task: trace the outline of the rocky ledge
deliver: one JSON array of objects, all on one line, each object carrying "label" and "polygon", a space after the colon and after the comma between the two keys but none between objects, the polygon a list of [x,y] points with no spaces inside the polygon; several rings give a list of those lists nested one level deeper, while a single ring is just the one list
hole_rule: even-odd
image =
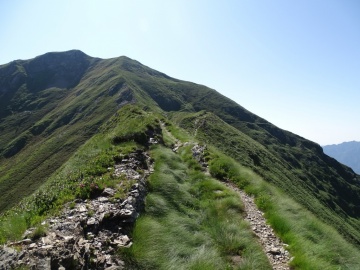
[{"label": "rocky ledge", "polygon": [[123,185],[125,180],[133,183],[125,199],[117,199],[115,188],[105,188],[101,194],[96,198],[84,200],[79,199],[66,205],[61,215],[44,221],[41,225],[46,229],[44,234],[36,239],[29,237],[34,235],[34,227],[25,232],[23,240],[11,243],[0,249],[0,268],[5,270],[24,267],[32,269],[123,269],[126,265],[116,253],[119,247],[129,247],[133,244],[129,235],[135,221],[143,207],[145,195],[145,179],[153,170],[150,164],[150,158],[143,152],[137,152],[129,155],[114,167],[114,175],[124,180],[118,184]]}]

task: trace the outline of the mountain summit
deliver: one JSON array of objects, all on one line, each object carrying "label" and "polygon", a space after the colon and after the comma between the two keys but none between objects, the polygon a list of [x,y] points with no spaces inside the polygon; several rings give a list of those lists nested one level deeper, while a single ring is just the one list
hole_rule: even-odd
[{"label": "mountain summit", "polygon": [[[303,209],[316,217],[318,222],[326,224],[339,233],[350,243],[360,246],[360,176],[324,153],[319,145],[292,133],[279,128],[208,87],[172,78],[125,56],[109,59],[94,58],[75,50],[66,52],[48,53],[29,60],[17,60],[0,67],[0,186],[0,211],[10,210],[47,183],[49,178],[60,172],[65,178],[73,172],[68,169],[68,162],[82,153],[84,147],[99,134],[108,134],[120,116],[124,124],[135,115],[155,115],[159,122],[172,128],[169,133],[189,138],[206,145],[250,171],[256,176],[236,177],[229,168],[229,162],[219,164],[217,178],[228,181],[236,178],[244,187],[249,185],[259,177],[264,181],[262,186],[247,191],[258,196],[258,203],[270,201],[280,207],[279,198],[285,195],[297,205],[299,210],[288,209],[276,210],[296,216],[301,221]],[[160,133],[161,125],[149,123],[145,133],[128,135],[122,137],[110,135],[113,139],[103,144],[131,142],[142,144],[151,134]],[[280,221],[277,225],[283,238],[296,238],[292,225]],[[148,123],[142,120],[128,127],[129,131],[137,129],[139,125]],[[124,116],[124,108],[133,115]],[[110,153],[115,146],[109,147],[106,153]],[[57,200],[55,194],[50,205]],[[100,150],[93,149],[94,155]],[[118,128],[116,132],[126,132]]]}]

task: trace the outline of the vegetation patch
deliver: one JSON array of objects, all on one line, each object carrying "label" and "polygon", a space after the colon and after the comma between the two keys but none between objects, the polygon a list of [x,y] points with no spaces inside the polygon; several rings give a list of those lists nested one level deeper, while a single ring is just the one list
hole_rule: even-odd
[{"label": "vegetation patch", "polygon": [[[205,175],[192,161],[191,146],[181,151],[180,156],[173,153],[170,149],[160,146],[153,149],[151,153],[155,160],[155,171],[151,176],[149,182],[149,193],[146,199],[145,213],[137,221],[133,234],[133,246],[129,249],[122,249],[121,253],[135,269],[271,269],[268,261],[250,230],[248,224],[242,219],[243,206],[238,195],[214,179]],[[235,265],[231,259],[235,256],[241,257],[239,263]]]},{"label": "vegetation patch", "polygon": [[[203,110],[195,113],[175,112],[171,115],[172,119],[197,139],[207,144],[215,146],[219,150],[262,177],[265,181],[277,187],[315,215],[321,220],[334,228],[350,242],[360,245],[360,223],[357,208],[360,203],[355,203],[360,196],[355,194],[359,192],[357,176],[341,165],[323,154],[320,146],[297,136],[278,129],[269,123],[249,123],[242,119],[233,111],[228,114],[220,110],[228,110],[222,105],[211,107],[203,102],[199,104],[201,108],[207,107],[207,111]],[[234,177],[227,163],[217,159],[212,167],[219,173],[218,177],[222,178],[226,170],[230,170],[229,180]],[[241,186],[246,186],[246,179],[242,180]],[[256,119],[247,119],[252,122]],[[212,99],[211,102],[219,102]]]},{"label": "vegetation patch", "polygon": [[[212,147],[208,147],[209,151],[210,165],[210,173],[222,180],[230,180],[236,183],[248,193],[255,196],[255,201],[258,207],[265,212],[265,217],[273,229],[288,246],[289,251],[294,258],[290,265],[295,269],[306,269],[310,270],[319,269],[360,269],[360,259],[358,256],[358,249],[350,243],[344,240],[343,238],[335,229],[321,221],[309,211],[274,186],[264,181],[263,178],[246,168],[240,165],[234,160],[220,153]],[[243,181],[238,182],[236,179],[247,179],[245,185]]]},{"label": "vegetation patch", "polygon": [[38,225],[49,215],[54,215],[63,209],[64,204],[72,201],[77,198],[84,199],[91,198],[98,195],[107,187],[111,187],[116,189],[116,198],[124,198],[133,183],[129,181],[123,176],[115,177],[113,173],[115,163],[119,162],[130,153],[137,150],[142,151],[147,147],[147,141],[142,144],[133,140],[121,143],[114,143],[113,136],[128,136],[130,139],[133,132],[148,134],[147,133],[149,129],[154,133],[158,124],[157,118],[153,114],[145,112],[138,108],[130,105],[120,110],[117,115],[112,118],[105,124],[100,133],[94,136],[89,140],[55,173],[50,178],[41,188],[30,197],[25,199],[16,207],[0,216],[0,243],[2,244],[10,240],[16,240],[20,239],[23,233],[27,228]]}]

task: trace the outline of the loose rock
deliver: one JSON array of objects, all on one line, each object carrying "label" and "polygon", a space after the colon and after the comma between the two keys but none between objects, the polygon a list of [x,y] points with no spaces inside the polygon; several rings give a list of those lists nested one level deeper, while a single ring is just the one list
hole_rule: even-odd
[{"label": "loose rock", "polygon": [[[30,240],[28,236],[32,234],[34,228],[28,230],[24,235],[25,239],[21,241],[8,244],[0,249],[0,270],[6,270],[25,266],[33,269],[124,269],[124,262],[115,256],[115,252],[118,247],[129,247],[132,243],[128,234],[143,207],[145,195],[145,185],[146,177],[153,171],[149,156],[142,152],[131,153],[114,167],[114,177],[126,176],[126,181],[136,181],[128,193],[127,197],[124,201],[114,198],[116,191],[111,188],[105,188],[100,197],[89,200],[75,200],[75,207],[66,206],[60,216],[45,220],[44,225],[48,228],[45,236],[35,241]],[[21,245],[22,253],[10,247],[12,245]]]}]

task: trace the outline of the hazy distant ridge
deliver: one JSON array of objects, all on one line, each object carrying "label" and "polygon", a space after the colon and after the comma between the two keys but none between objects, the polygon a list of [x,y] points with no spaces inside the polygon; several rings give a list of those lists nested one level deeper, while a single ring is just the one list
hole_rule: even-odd
[{"label": "hazy distant ridge", "polygon": [[328,155],[336,159],[340,162],[350,167],[358,174],[360,174],[360,142],[354,141],[350,141],[352,142],[344,142],[340,144],[336,144],[323,146],[324,152]]}]

